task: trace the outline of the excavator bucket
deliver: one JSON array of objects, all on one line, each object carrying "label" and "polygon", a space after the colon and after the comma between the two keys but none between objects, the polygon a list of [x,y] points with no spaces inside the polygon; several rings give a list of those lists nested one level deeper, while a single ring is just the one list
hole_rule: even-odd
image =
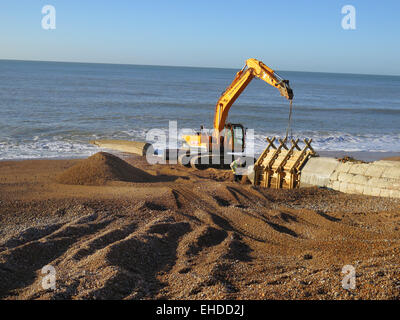
[{"label": "excavator bucket", "polygon": [[267,137],[268,145],[256,162],[254,166],[254,173],[252,184],[267,188],[278,188],[292,189],[300,187],[300,181],[301,169],[310,157],[317,155],[311,146],[312,139],[304,139],[304,147],[301,149],[298,144],[300,139],[290,139],[290,147],[287,143],[287,140],[278,139],[279,145],[275,146],[276,140],[275,136],[271,139]]}]

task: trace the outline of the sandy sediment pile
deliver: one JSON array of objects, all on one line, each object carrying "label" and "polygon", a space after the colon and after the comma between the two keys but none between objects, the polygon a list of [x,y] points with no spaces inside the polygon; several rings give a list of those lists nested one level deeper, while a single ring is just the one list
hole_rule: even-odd
[{"label": "sandy sediment pile", "polygon": [[82,185],[103,185],[110,181],[142,182],[149,182],[152,180],[152,176],[144,171],[134,167],[116,156],[105,152],[100,152],[86,159],[81,161],[64,172],[57,177],[56,181],[63,184]]}]

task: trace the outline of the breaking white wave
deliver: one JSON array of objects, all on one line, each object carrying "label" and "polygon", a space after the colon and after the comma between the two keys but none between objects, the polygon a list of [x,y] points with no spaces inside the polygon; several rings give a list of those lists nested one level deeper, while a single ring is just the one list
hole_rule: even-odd
[{"label": "breaking white wave", "polygon": [[[35,136],[32,140],[27,140],[19,142],[11,139],[4,141],[0,141],[0,160],[25,159],[64,158],[77,158],[89,156],[99,151],[99,148],[89,143],[90,140],[97,139],[120,139],[146,141],[147,130],[124,130],[126,131],[115,132],[106,136],[95,135],[84,137],[53,137],[52,139]],[[357,151],[376,152],[400,152],[400,134],[395,134],[375,135],[371,134],[355,135],[337,132],[333,133],[325,132],[306,132],[293,136],[302,140],[305,138],[313,138],[312,146],[315,150],[326,151],[340,151],[353,152]],[[254,136],[254,150],[255,154],[259,153],[266,147],[267,143],[265,139],[267,137],[277,136],[276,133],[269,133],[261,134],[257,132]],[[251,145],[251,139],[248,139],[247,145]],[[168,132],[167,128],[160,131]],[[164,147],[161,143],[157,147]],[[168,137],[166,141],[168,144]]]},{"label": "breaking white wave", "polygon": [[[314,149],[322,151],[340,151],[355,152],[359,151],[374,152],[400,152],[400,134],[391,134],[377,135],[369,134],[351,135],[353,134],[339,132],[331,133],[307,132],[309,133],[301,133],[292,137],[296,139],[299,138],[301,142],[305,138],[311,138]],[[268,136],[270,137],[275,135],[273,134],[259,135],[255,135],[255,150],[259,152],[265,148],[267,144],[264,138]]]},{"label": "breaking white wave", "polygon": [[0,160],[7,160],[38,159],[47,159],[52,158],[56,159],[63,158],[77,158],[90,156],[98,151],[97,147],[88,143],[68,141],[33,140],[30,142],[17,143],[7,142],[0,142]]}]

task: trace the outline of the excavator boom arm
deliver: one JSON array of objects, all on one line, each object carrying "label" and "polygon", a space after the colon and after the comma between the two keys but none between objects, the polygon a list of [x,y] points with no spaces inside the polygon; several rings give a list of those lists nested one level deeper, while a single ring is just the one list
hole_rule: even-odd
[{"label": "excavator boom arm", "polygon": [[244,68],[237,73],[234,80],[221,96],[217,103],[214,118],[214,128],[218,133],[224,129],[225,124],[230,108],[254,77],[257,77],[274,87],[278,88],[282,96],[283,96],[289,100],[293,100],[293,92],[289,85],[289,81],[283,79],[270,68],[260,61],[253,59],[248,59]]}]

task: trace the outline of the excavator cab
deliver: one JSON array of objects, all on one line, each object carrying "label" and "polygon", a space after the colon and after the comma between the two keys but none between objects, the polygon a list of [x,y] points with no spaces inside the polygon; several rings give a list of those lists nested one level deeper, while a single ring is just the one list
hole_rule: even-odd
[{"label": "excavator cab", "polygon": [[245,144],[245,129],[242,124],[237,124],[227,123],[225,126],[224,144],[224,148],[226,151],[233,152],[244,152]]}]

